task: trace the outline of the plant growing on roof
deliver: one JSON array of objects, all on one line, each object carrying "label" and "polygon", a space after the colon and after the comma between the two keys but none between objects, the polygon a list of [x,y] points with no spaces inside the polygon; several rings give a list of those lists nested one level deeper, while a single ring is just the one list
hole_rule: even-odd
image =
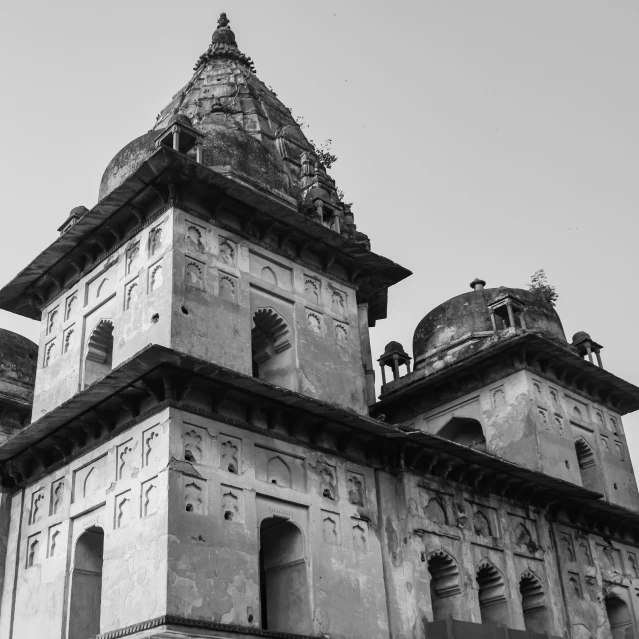
[{"label": "plant growing on roof", "polygon": [[559,296],[558,295],[554,286],[551,286],[548,282],[544,269],[540,269],[533,274],[530,283],[527,285],[530,291],[538,295],[548,302],[554,307]]}]

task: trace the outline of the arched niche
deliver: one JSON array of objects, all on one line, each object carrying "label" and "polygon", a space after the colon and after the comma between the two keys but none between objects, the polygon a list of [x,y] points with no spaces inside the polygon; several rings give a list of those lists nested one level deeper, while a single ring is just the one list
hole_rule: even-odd
[{"label": "arched niche", "polygon": [[583,487],[596,492],[602,492],[602,481],[600,472],[597,464],[595,455],[593,450],[589,443],[582,437],[578,437],[575,441],[575,448]]},{"label": "arched niche", "polygon": [[455,619],[460,619],[460,605],[462,601],[461,578],[458,564],[449,554],[442,550],[434,551],[428,558],[427,564],[431,579],[430,584],[431,601],[434,621],[445,619],[450,616]]},{"label": "arched niche", "polygon": [[76,541],[70,580],[68,639],[85,639],[97,636],[100,632],[100,620],[104,539],[104,532],[102,528],[93,527],[86,530]]},{"label": "arched niche", "polygon": [[611,630],[611,635],[612,639],[633,639],[637,636],[635,635],[631,612],[625,601],[615,593],[609,593],[605,595],[605,603],[606,611]]},{"label": "arched niche", "polygon": [[439,436],[454,442],[467,446],[484,450],[486,449],[486,439],[480,422],[475,419],[463,417],[452,417],[436,434]]},{"label": "arched niche", "polygon": [[493,565],[489,561],[485,560],[479,564],[476,573],[476,580],[478,587],[478,594],[482,624],[488,624],[503,627],[508,627],[510,623],[510,616],[507,597],[507,593],[505,581],[501,572]]},{"label": "arched niche", "polygon": [[300,529],[290,521],[280,517],[270,517],[262,520],[260,527],[260,595],[262,628],[271,631],[292,633],[302,635],[310,635],[312,631],[309,576],[305,553],[304,537]]},{"label": "arched niche", "polygon": [[252,347],[253,375],[261,380],[293,390],[295,389],[295,369],[292,346],[292,336],[290,326],[281,314],[271,308],[260,308],[253,314],[253,327],[251,333]]},{"label": "arched niche", "polygon": [[101,319],[97,324],[91,333],[87,342],[84,371],[84,387],[88,386],[101,379],[112,370],[113,344],[114,343],[113,336],[114,327],[111,319]]},{"label": "arched niche", "polygon": [[541,633],[545,632],[551,628],[551,621],[549,611],[547,607],[545,594],[543,586],[539,578],[531,571],[527,570],[522,574],[519,584],[524,621],[526,630]]},{"label": "arched niche", "polygon": [[440,500],[436,497],[431,497],[427,505],[424,509],[425,517],[430,521],[442,525],[448,525],[448,520],[446,511]]},{"label": "arched niche", "polygon": [[267,482],[288,488],[292,488],[292,475],[289,467],[281,457],[277,456],[270,459],[267,464]]}]

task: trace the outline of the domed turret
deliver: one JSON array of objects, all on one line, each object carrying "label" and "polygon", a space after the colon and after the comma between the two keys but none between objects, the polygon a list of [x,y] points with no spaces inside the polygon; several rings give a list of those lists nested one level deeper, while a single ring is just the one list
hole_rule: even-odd
[{"label": "domed turret", "polygon": [[[256,77],[251,59],[240,51],[226,15],[221,15],[209,49],[198,59],[193,77],[159,115],[154,129],[130,142],[111,160],[102,178],[99,196],[100,200],[127,179],[156,150],[155,141],[159,134],[177,121],[193,127],[203,135],[203,164],[220,172],[234,174],[266,190],[276,192],[298,201],[302,199],[299,188],[301,157],[304,151],[314,156],[314,150],[289,110],[265,84]],[[332,197],[337,201],[334,183],[330,189]],[[316,172],[317,158],[314,158],[312,172]]]},{"label": "domed turret", "polygon": [[[514,319],[514,327],[543,334],[548,337],[566,341],[562,325],[559,317],[551,304],[538,294],[530,291],[503,287],[490,289],[483,289],[484,282],[476,279],[472,285],[474,290],[450,299],[429,312],[420,322],[415,331],[413,341],[413,353],[418,370],[426,356],[434,351],[450,346],[470,334],[495,332],[496,329],[509,328]],[[507,310],[510,299],[511,311]]]}]

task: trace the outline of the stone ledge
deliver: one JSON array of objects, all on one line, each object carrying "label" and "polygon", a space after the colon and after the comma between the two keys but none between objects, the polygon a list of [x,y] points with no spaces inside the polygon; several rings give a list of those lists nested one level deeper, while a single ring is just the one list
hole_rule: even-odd
[{"label": "stone ledge", "polygon": [[298,639],[305,638],[309,636],[283,632],[271,631],[251,626],[230,625],[208,620],[186,618],[172,615],[165,615],[105,633],[97,635],[96,639],[116,639],[129,636],[140,632],[157,628],[171,626],[177,626],[216,631],[222,631],[228,633],[282,639]]}]

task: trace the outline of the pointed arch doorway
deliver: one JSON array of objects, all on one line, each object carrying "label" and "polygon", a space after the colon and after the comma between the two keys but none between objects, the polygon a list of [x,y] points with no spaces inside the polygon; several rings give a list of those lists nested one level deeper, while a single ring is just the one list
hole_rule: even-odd
[{"label": "pointed arch doorway", "polygon": [[300,529],[292,522],[281,517],[273,516],[262,520],[259,531],[260,547],[259,555],[260,571],[260,597],[262,628],[271,631],[308,635],[312,633],[309,574],[305,553],[304,537]]},{"label": "pointed arch doorway", "polygon": [[68,619],[68,639],[90,639],[100,634],[100,622],[104,542],[104,532],[102,528],[94,526],[86,530],[76,541],[72,568],[70,576],[70,593]]}]

